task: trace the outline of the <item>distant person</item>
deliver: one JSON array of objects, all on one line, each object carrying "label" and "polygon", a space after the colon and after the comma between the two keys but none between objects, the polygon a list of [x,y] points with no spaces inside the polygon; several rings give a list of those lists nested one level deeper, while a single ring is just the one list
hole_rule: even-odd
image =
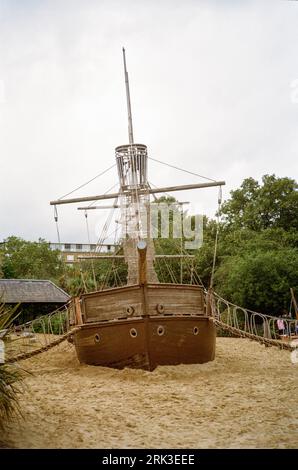
[{"label": "distant person", "polygon": [[285,324],[283,319],[281,318],[280,317],[277,321],[277,325],[278,331],[280,335],[284,335],[285,328]]}]

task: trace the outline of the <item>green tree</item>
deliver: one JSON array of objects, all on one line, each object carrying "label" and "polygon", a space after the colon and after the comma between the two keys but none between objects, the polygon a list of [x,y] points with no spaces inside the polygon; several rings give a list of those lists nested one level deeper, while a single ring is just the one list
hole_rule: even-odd
[{"label": "green tree", "polygon": [[298,220],[297,216],[298,210],[298,185],[295,180],[287,177],[282,178],[278,178],[274,175],[264,175],[262,179],[262,185],[252,178],[248,178],[244,180],[240,188],[231,192],[231,198],[222,205],[221,211],[226,225],[230,228],[245,228],[258,231],[272,227],[277,228],[282,228],[285,230],[298,229]]},{"label": "green tree", "polygon": [[263,250],[262,248],[256,248],[252,250],[249,249],[236,255],[226,257],[217,270],[215,275],[216,289],[220,292],[222,296],[237,304],[256,311],[274,315],[279,315],[285,309],[289,308],[290,298],[290,287],[298,289],[298,250],[295,248],[284,248]]},{"label": "green tree", "polygon": [[[203,223],[203,243],[201,247],[194,252],[195,258],[195,267],[205,287],[207,287],[210,285],[215,245],[215,240],[217,228],[217,222],[204,216]],[[220,262],[220,258],[223,251],[223,245],[220,243],[217,250],[216,265]],[[222,243],[222,227],[219,227],[220,233],[220,239]]]},{"label": "green tree", "polygon": [[[267,313],[279,313],[289,306],[290,298],[289,288],[298,286],[298,233],[297,229],[298,199],[297,185],[296,181],[290,178],[278,178],[274,175],[264,175],[261,184],[252,178],[245,179],[240,188],[230,192],[232,197],[223,204],[221,209],[222,221],[220,225],[216,264],[215,283],[216,290],[229,300],[242,306]],[[197,254],[197,264],[201,271],[206,284],[210,283],[210,277],[214,246],[215,231],[211,224],[206,223],[204,234],[204,244]]]},{"label": "green tree", "polygon": [[63,272],[63,266],[58,251],[54,251],[49,248],[49,244],[45,240],[41,239],[37,242],[30,242],[14,236],[11,236],[5,240],[1,247],[0,252],[2,256],[2,264],[1,269],[5,278],[50,279],[56,282]]}]

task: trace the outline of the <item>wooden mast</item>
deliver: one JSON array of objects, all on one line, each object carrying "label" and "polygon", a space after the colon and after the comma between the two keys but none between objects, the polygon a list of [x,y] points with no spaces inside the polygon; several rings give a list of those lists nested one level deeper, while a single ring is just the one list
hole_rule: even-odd
[{"label": "wooden mast", "polygon": [[[155,251],[153,242],[151,238],[150,221],[150,194],[166,193],[176,191],[188,190],[226,185],[224,181],[214,181],[206,183],[200,183],[184,185],[155,188],[151,188],[147,179],[147,170],[148,158],[146,145],[134,143],[132,116],[129,82],[126,60],[125,49],[122,48],[126,93],[128,124],[128,130],[129,144],[119,146],[115,148],[117,169],[120,183],[119,192],[115,193],[55,200],[50,202],[50,205],[58,205],[114,199],[113,207],[121,207],[122,236],[123,240],[124,258],[128,265],[128,275],[127,284],[138,284],[139,263],[141,258],[138,256],[137,245],[139,240],[146,239],[147,246],[146,263],[147,269],[146,276],[149,283],[154,283],[158,282],[157,275],[154,269],[153,262],[155,258]],[[144,223],[144,217],[145,212],[147,223]],[[178,258],[182,258],[182,253]],[[119,199],[120,203],[115,202]],[[94,258],[89,256],[90,259]]]},{"label": "wooden mast", "polygon": [[133,130],[132,118],[131,105],[130,95],[129,82],[127,69],[126,64],[125,48],[123,47],[122,49],[123,55],[124,73],[125,77],[126,93],[127,103],[128,121],[128,125],[129,143],[132,144],[134,143]]}]

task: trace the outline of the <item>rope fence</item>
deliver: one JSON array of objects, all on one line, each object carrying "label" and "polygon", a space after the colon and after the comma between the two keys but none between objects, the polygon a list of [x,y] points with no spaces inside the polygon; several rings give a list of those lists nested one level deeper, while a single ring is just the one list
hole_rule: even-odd
[{"label": "rope fence", "polygon": [[[211,305],[211,317],[216,327],[228,333],[233,336],[247,338],[268,346],[274,346],[286,350],[293,351],[297,346],[291,341],[298,338],[298,320],[283,317],[279,318],[240,307],[224,299],[215,292],[209,293],[205,292],[209,297]],[[29,358],[46,351],[58,345],[72,336],[79,329],[74,326],[74,309],[72,301],[46,315],[42,316],[20,325],[12,325],[5,334],[6,363],[12,363]]]},{"label": "rope fence", "polygon": [[6,363],[11,363],[31,357],[54,347],[64,341],[72,335],[75,329],[70,327],[73,316],[73,309],[72,302],[70,302],[46,315],[41,316],[25,323],[21,325],[12,325],[5,333],[4,339],[5,343]]},{"label": "rope fence", "polygon": [[266,345],[276,346],[282,349],[294,350],[295,346],[291,345],[291,340],[298,339],[298,320],[286,317],[276,317],[264,314],[240,307],[224,299],[214,291],[210,296],[212,317],[216,326],[229,333],[234,336],[245,337],[259,342]]}]

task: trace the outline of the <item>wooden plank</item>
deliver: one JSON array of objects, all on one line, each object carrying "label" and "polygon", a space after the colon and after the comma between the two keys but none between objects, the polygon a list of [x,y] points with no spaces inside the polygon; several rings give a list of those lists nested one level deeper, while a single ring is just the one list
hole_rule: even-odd
[{"label": "wooden plank", "polygon": [[98,292],[98,294],[86,295],[83,298],[84,310],[87,322],[93,321],[98,320],[96,321],[118,318],[122,317],[139,316],[143,314],[141,293],[139,286],[137,289],[129,290],[119,290],[115,292],[111,291],[102,292]]},{"label": "wooden plank", "polygon": [[[153,318],[148,317],[143,319],[122,320],[98,324],[83,325],[74,335],[74,342],[80,362],[90,364],[119,368],[134,367],[152,370],[158,365],[185,364],[203,363],[214,359],[215,349],[215,339],[216,335],[214,323],[206,317],[169,317]],[[149,336],[149,347],[146,339],[147,331]],[[161,330],[164,334],[159,334]],[[150,363],[148,355],[150,353]]]},{"label": "wooden plank", "polygon": [[[74,338],[74,342],[79,360],[80,362],[84,363],[117,368],[121,369],[127,366],[149,369],[145,340],[144,322],[141,319],[132,321],[120,321],[116,323],[111,323],[92,325],[86,325],[78,331]],[[132,329],[136,332],[136,336],[132,336]]]},{"label": "wooden plank", "polygon": [[[134,317],[144,315],[150,315],[157,316],[162,313],[176,315],[204,315],[204,304],[203,289],[196,286],[175,286],[167,284],[149,284],[146,289],[145,298],[140,286],[133,286],[130,288],[124,288],[112,289],[91,294],[86,294],[82,296],[82,308],[87,322],[106,320],[128,317]],[[164,307],[163,312],[158,308],[159,304]],[[131,308],[134,312],[130,312]]]},{"label": "wooden plank", "polygon": [[[109,259],[114,260],[114,259],[119,260],[117,259],[121,260],[125,259],[125,255],[103,255],[97,254],[99,255],[93,254],[95,255],[85,255],[79,256],[76,258],[80,260],[97,259],[105,260]],[[158,258],[157,259],[161,258],[176,259],[187,258],[191,259],[195,258],[195,255],[183,255],[177,254],[173,255],[169,255],[157,254],[159,255],[154,254],[154,258]]]}]

